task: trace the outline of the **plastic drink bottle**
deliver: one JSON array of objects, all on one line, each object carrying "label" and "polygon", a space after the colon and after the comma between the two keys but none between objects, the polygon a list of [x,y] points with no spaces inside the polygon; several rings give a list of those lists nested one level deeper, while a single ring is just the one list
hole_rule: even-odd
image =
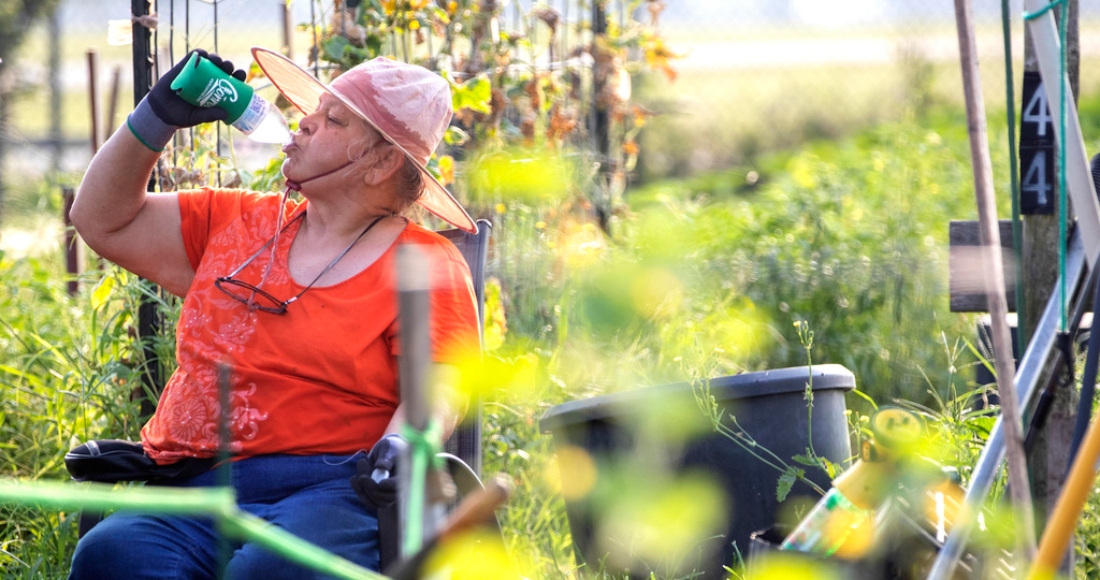
[{"label": "plastic drink bottle", "polygon": [[826,556],[859,557],[871,543],[874,530],[874,510],[885,498],[890,478],[889,463],[872,460],[876,455],[870,442],[864,442],[860,460],[833,481],[832,487],[781,545],[781,549],[808,552]]},{"label": "plastic drink bottle", "polygon": [[291,134],[285,119],[277,107],[255,93],[252,87],[226,73],[212,62],[196,53],[191,56],[184,68],[170,85],[183,99],[199,107],[219,106],[229,113],[226,122],[247,135],[250,139],[264,143],[285,144],[291,142]]},{"label": "plastic drink bottle", "polygon": [[860,537],[858,544],[864,544],[863,537],[870,531],[873,515],[870,511],[856,506],[836,488],[832,488],[800,523],[796,529],[781,544],[780,549],[807,552],[830,556],[838,552],[853,536]]}]

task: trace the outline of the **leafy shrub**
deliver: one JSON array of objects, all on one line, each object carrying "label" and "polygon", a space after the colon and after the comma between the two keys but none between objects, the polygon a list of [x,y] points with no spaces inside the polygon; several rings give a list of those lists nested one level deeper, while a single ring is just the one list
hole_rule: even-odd
[{"label": "leafy shrub", "polygon": [[[855,373],[861,387],[877,398],[897,397],[924,400],[925,374],[939,378],[945,370],[941,336],[970,335],[969,320],[947,311],[947,222],[974,215],[966,143],[952,126],[942,122],[933,128],[900,121],[833,145],[820,144],[777,159],[774,165],[700,183],[658,184],[639,193],[638,214],[623,245],[631,257],[670,264],[682,293],[678,314],[665,324],[679,327],[660,334],[662,339],[685,332],[717,334],[731,346],[725,354],[729,368],[772,368],[802,364],[802,352],[785,338],[794,322],[807,321],[818,335],[817,361],[843,364]],[[715,311],[735,304],[740,315],[725,318],[738,321],[742,330],[716,329]],[[730,337],[752,335],[749,349]],[[744,174],[758,173],[746,184]]]}]

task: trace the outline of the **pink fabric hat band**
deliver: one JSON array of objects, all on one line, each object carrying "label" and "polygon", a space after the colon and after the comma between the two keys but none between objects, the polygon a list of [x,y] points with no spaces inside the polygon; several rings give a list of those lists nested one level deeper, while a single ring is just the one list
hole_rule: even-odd
[{"label": "pink fabric hat band", "polygon": [[404,154],[415,162],[425,177],[425,191],[419,202],[425,209],[458,228],[470,232],[477,232],[477,227],[467,212],[425,167],[433,152],[440,143],[452,117],[450,87],[446,80],[422,67],[384,58],[376,58],[358,65],[340,75],[326,86],[288,58],[271,50],[255,47],[251,51],[257,63],[276,87],[293,105],[307,115],[317,108],[321,95],[327,93],[337,98],[381,133],[386,140],[396,145]]}]

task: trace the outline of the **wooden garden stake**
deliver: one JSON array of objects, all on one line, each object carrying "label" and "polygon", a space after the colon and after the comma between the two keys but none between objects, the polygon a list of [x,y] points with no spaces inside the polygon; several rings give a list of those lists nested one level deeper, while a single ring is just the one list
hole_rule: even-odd
[{"label": "wooden garden stake", "polygon": [[97,52],[93,49],[86,50],[86,56],[89,79],[90,136],[91,151],[93,155],[97,152],[99,147],[98,116],[97,74],[98,70],[97,61]]},{"label": "wooden garden stake", "polygon": [[[1044,36],[1025,21],[1023,50],[1023,92],[1028,94],[1021,99],[1020,136],[1019,145],[1021,176],[1032,176],[1021,190],[1020,207],[1031,206],[1036,213],[1024,212],[1022,216],[1022,250],[1019,270],[1024,281],[1021,326],[1026,341],[1039,323],[1044,307],[1052,297],[1061,305],[1063,295],[1073,296],[1069,286],[1055,293],[1062,271],[1059,248],[1067,245],[1059,214],[1073,216],[1079,206],[1086,213],[1090,208],[1069,202],[1069,183],[1062,183],[1056,159],[1060,145],[1061,115],[1058,109],[1063,102],[1070,109],[1076,109],[1080,71],[1078,1],[1073,0],[1050,10],[1050,23],[1035,23],[1055,27],[1054,37],[1064,42],[1066,50],[1065,74],[1051,72],[1050,63],[1060,69],[1060,56],[1047,65],[1047,76],[1042,74],[1036,37]],[[1047,525],[1067,481],[1066,466],[1071,464],[1079,395],[1075,381],[1068,383],[1064,380],[1072,375],[1074,361],[1053,356],[1046,370],[1044,395],[1049,401],[1040,429],[1026,435],[1028,464],[1037,533]],[[1062,572],[1071,576],[1074,557],[1072,548],[1067,551]],[[1067,10],[1065,36],[1060,35],[1057,26],[1063,10]],[[1024,14],[1033,14],[1036,8],[1024,7]],[[1064,102],[1060,93],[1065,87]],[[1061,203],[1068,205],[1062,213]],[[1039,553],[1043,550],[1040,538]]]},{"label": "wooden garden stake", "polygon": [[408,439],[409,447],[403,460],[407,468],[400,471],[400,515],[405,524],[402,541],[402,557],[410,558],[435,536],[441,524],[441,514],[437,508],[440,501],[441,476],[432,464],[439,433],[432,428],[433,391],[429,371],[432,363],[430,325],[430,281],[429,262],[423,251],[414,245],[404,244],[397,248],[396,256],[401,354],[398,361],[401,399],[409,429],[403,435]]},{"label": "wooden garden stake", "polygon": [[1026,462],[1022,442],[1021,418],[1015,386],[1015,369],[1010,331],[1006,319],[1008,310],[1004,288],[1004,272],[1000,254],[1000,237],[994,196],[991,164],[987,138],[984,103],[981,89],[972,19],[972,8],[969,0],[955,0],[955,8],[973,173],[986,277],[987,302],[991,318],[993,347],[995,358],[996,381],[1002,408],[1011,499],[1021,520],[1020,546],[1026,559],[1031,560],[1035,550],[1034,520]]}]

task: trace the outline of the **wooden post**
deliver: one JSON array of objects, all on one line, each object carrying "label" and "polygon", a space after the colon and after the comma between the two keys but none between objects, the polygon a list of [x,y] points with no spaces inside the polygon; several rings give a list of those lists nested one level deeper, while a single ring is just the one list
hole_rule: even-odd
[{"label": "wooden post", "polygon": [[[1078,394],[1074,385],[1063,385],[1060,379],[1070,372],[1063,358],[1053,356],[1040,384],[1050,384],[1048,413],[1031,445],[1028,460],[1033,497],[1036,509],[1036,527],[1041,530],[1052,512],[1065,483],[1073,434]],[[1058,245],[1067,243],[1059,238],[1057,205],[1059,196],[1056,166],[1052,164],[1046,172],[1055,206],[1053,214],[1033,214],[1023,216],[1023,250],[1022,261],[1025,303],[1025,327],[1029,333],[1035,328],[1058,278]],[[1071,93],[1067,98],[1068,107],[1076,104],[1079,81],[1078,1],[1070,0],[1066,41],[1067,69]],[[1038,74],[1039,66],[1029,28],[1025,26],[1024,74]],[[1037,117],[1027,112],[1028,103],[1021,102],[1025,114],[1020,117],[1021,135],[1030,121]],[[1046,117],[1050,123],[1059,123],[1052,115],[1053,107],[1047,107]],[[1071,572],[1073,549],[1066,560]],[[1021,164],[1021,177],[1027,176],[1028,168]],[[1053,137],[1054,131],[1052,125],[1047,133]],[[1056,17],[1064,5],[1055,9]]]},{"label": "wooden post", "polygon": [[61,64],[60,47],[61,31],[59,10],[54,10],[49,19],[49,41],[48,74],[50,122],[50,167],[55,173],[60,172],[63,152],[62,121],[62,91],[60,77]]},{"label": "wooden post", "polygon": [[293,27],[291,5],[291,0],[284,0],[281,13],[284,43],[283,41],[283,52],[287,57],[293,59]]},{"label": "wooden post", "polygon": [[70,219],[70,214],[74,198],[74,189],[66,186],[63,190],[63,214],[65,257],[66,271],[69,277],[67,284],[67,291],[70,296],[76,296],[79,291],[79,283],[78,276],[82,273],[83,255],[82,246]]},{"label": "wooden post", "polygon": [[[431,434],[428,430],[432,419],[433,396],[430,372],[432,364],[430,326],[430,279],[429,262],[423,251],[413,245],[405,244],[397,247],[396,258],[401,355],[397,361],[400,380],[400,398],[408,427],[422,438]],[[433,491],[431,487],[435,480],[430,472],[434,471],[430,457],[423,457],[424,448],[411,441],[403,462],[407,468],[399,472],[403,496],[399,496],[399,513],[405,527],[401,553],[407,559],[422,548],[437,532],[441,523],[436,510],[432,509]],[[440,441],[432,441],[432,445],[438,445]],[[418,511],[420,520],[414,520]]]},{"label": "wooden post", "polygon": [[91,151],[93,155],[98,151],[99,144],[98,121],[99,114],[98,109],[97,82],[97,52],[93,49],[87,49],[86,54],[88,73],[88,86],[90,121],[90,139]]},{"label": "wooden post", "polygon": [[104,131],[104,135],[109,137],[114,132],[115,126],[115,120],[117,115],[118,97],[120,89],[120,85],[121,67],[117,65],[112,69],[112,76],[111,80],[107,113],[102,124]]},{"label": "wooden post", "polygon": [[[982,267],[983,251],[979,222],[969,220],[952,220],[949,224],[949,306],[951,312],[989,312],[984,274]],[[1002,249],[1000,253],[1006,280],[1005,292],[1008,307],[1011,312],[1015,304],[1015,279],[1017,266],[1013,250],[1014,237],[1011,220],[1000,220],[998,226]]]},{"label": "wooden post", "polygon": [[610,181],[614,170],[611,166],[610,143],[610,112],[602,95],[605,93],[609,67],[600,63],[609,57],[601,52],[608,50],[600,46],[599,40],[607,31],[606,0],[597,0],[592,3],[592,49],[596,62],[593,67],[593,78],[591,115],[592,123],[590,130],[594,140],[593,144],[599,164],[598,178],[592,187],[596,188],[598,196],[594,203],[597,220],[601,229],[610,235],[610,223],[613,203],[610,195],[611,187]]},{"label": "wooden post", "polygon": [[983,246],[986,250],[984,259],[987,276],[987,296],[991,319],[997,385],[1001,402],[1011,495],[1017,514],[1023,521],[1020,545],[1025,559],[1030,560],[1035,548],[1035,536],[1031,499],[1021,432],[1021,418],[1015,386],[1015,365],[1012,355],[1012,342],[1007,320],[1007,306],[1004,288],[1004,272],[1001,260],[1001,247],[993,188],[992,171],[986,132],[986,123],[972,20],[972,10],[969,0],[956,0],[955,5],[963,83],[966,105],[975,192]]}]

